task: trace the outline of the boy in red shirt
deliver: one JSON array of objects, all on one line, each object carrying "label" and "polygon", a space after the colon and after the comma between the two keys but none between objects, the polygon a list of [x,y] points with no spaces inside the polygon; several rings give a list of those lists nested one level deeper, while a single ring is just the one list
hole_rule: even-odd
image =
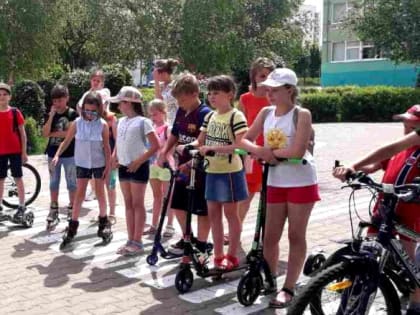
[{"label": "boy in red shirt", "polygon": [[19,200],[19,206],[17,211],[14,215],[13,220],[19,223],[22,219],[25,211],[24,188],[24,184],[22,180],[22,164],[27,162],[26,142],[27,140],[24,125],[24,118],[20,111],[16,109],[17,121],[18,128],[16,129],[14,125],[14,115],[13,110],[9,105],[11,98],[11,90],[10,86],[4,83],[0,83],[0,159],[0,212],[2,209],[1,204],[4,188],[4,180],[7,175],[7,170],[8,164],[10,164],[11,172],[17,185]]},{"label": "boy in red shirt", "polygon": [[[372,173],[382,168],[385,172],[382,181],[384,183],[397,185],[401,185],[413,182],[414,178],[420,176],[420,136],[418,141],[415,141],[416,137],[412,132],[420,129],[420,105],[414,105],[408,109],[406,113],[394,116],[394,119],[401,120],[404,124],[404,134],[408,136],[388,146],[379,149],[367,157],[354,163],[351,167],[339,167],[334,170],[333,175],[343,181],[348,171],[354,172],[360,170],[366,173]],[[402,224],[415,231],[420,233],[420,222],[419,205],[414,203],[406,203],[399,200],[396,210],[396,214]],[[410,305],[407,314],[420,314],[420,290],[416,289],[414,293],[410,295]],[[416,243],[401,236],[400,240],[411,259],[415,260]],[[388,151],[395,154],[391,157],[380,154]],[[374,209],[374,215],[377,214],[378,203]],[[375,233],[374,229],[370,229],[367,233]],[[394,150],[400,150],[399,154]]]}]

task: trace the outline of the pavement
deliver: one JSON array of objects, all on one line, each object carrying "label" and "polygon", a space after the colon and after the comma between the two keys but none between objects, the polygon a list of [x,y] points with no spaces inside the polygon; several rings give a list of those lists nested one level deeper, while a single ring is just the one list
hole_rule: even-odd
[{"label": "pavement", "polygon": [[[114,227],[114,240],[106,246],[100,246],[100,240],[96,235],[97,225],[91,221],[99,214],[96,201],[85,202],[81,214],[79,232],[72,247],[63,253],[59,249],[62,233],[66,225],[65,208],[67,196],[63,179],[60,193],[61,221],[54,232],[45,232],[45,221],[49,207],[48,174],[46,158],[42,156],[30,156],[30,163],[38,169],[42,179],[41,194],[31,206],[36,218],[32,228],[26,229],[9,222],[0,222],[0,314],[74,314],[81,315],[104,314],[143,314],[147,315],[206,314],[285,314],[284,310],[267,309],[269,297],[260,297],[252,307],[242,307],[236,299],[236,288],[241,275],[240,271],[224,275],[223,280],[202,279],[195,276],[193,286],[188,293],[180,295],[174,287],[174,280],[179,264],[179,259],[167,260],[160,258],[156,266],[148,266],[146,257],[152,246],[152,238],[144,238],[146,253],[138,257],[122,257],[116,254],[116,249],[125,242],[127,237],[121,193],[118,192],[117,223]],[[316,138],[315,154],[322,200],[314,208],[307,231],[308,253],[320,249],[328,253],[338,247],[331,239],[351,237],[348,211],[348,199],[350,191],[341,189],[342,184],[330,175],[335,160],[348,162],[362,156],[371,150],[402,135],[402,125],[395,123],[333,123],[329,124],[315,124]],[[254,231],[258,199],[257,195],[243,226],[241,255],[245,255],[250,249]],[[288,246],[286,233],[280,243],[280,255],[279,266],[280,274],[284,275],[287,265]],[[365,192],[356,193],[356,206],[361,216],[367,218],[367,210],[370,198]],[[152,207],[152,195],[149,187],[145,197],[146,210]],[[151,213],[147,212],[147,222],[151,221]],[[280,276],[278,282],[281,286],[284,276]],[[177,235],[171,240],[166,240],[167,244],[177,239]],[[303,284],[307,280],[302,276],[300,280]]]}]

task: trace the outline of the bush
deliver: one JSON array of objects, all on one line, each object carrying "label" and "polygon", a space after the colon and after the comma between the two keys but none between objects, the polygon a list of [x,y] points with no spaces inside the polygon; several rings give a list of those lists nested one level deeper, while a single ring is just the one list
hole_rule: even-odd
[{"label": "bush", "polygon": [[60,84],[66,85],[68,88],[70,96],[69,104],[72,108],[76,108],[76,104],[85,92],[90,89],[89,73],[83,70],[78,69],[66,74],[60,79]]},{"label": "bush", "polygon": [[55,86],[56,82],[55,80],[51,79],[45,79],[37,82],[38,84],[42,89],[45,95],[44,100],[46,110],[47,114],[49,112],[52,105],[51,92],[52,88]]},{"label": "bush", "polygon": [[318,77],[305,77],[307,78],[300,77],[298,80],[298,85],[301,86],[319,86],[320,84],[320,78]]},{"label": "bush", "polygon": [[410,106],[419,102],[420,96],[420,89],[377,86],[372,87],[357,88],[342,94],[341,107],[342,121],[363,121],[378,122],[391,121],[394,114],[405,112]]},{"label": "bush", "polygon": [[341,100],[339,94],[331,94],[321,92],[317,93],[307,94],[302,94],[299,99],[303,107],[308,108],[312,114],[312,118],[313,122],[337,122],[339,118],[338,116],[340,105]]},{"label": "bush", "polygon": [[116,95],[123,86],[133,86],[133,81],[132,76],[127,68],[119,64],[112,64],[103,66],[102,70],[104,71],[105,75],[105,87],[109,88],[112,96]]},{"label": "bush", "polygon": [[140,91],[143,97],[143,101],[146,106],[151,100],[153,100],[155,98],[154,89],[152,88],[141,88]]},{"label": "bush", "polygon": [[15,85],[12,90],[12,96],[11,105],[18,108],[26,117],[31,117],[40,124],[43,124],[43,121],[45,113],[45,105],[44,98],[45,94],[41,88],[36,82],[28,80],[23,80]]},{"label": "bush", "polygon": [[41,134],[39,127],[35,119],[31,117],[29,117],[25,119],[25,129],[27,137],[27,153],[30,154],[38,154],[42,152],[45,146],[45,141]]}]

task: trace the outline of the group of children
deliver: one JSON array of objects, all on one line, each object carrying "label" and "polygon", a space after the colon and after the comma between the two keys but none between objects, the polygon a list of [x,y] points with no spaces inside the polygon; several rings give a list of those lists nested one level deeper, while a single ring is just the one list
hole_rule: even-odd
[{"label": "group of children", "polygon": [[[165,165],[178,169],[180,174],[175,180],[165,232],[167,237],[174,235],[173,217],[176,217],[184,236],[186,232],[186,215],[189,210],[197,216],[197,228],[192,240],[195,248],[205,254],[209,251],[208,238],[211,229],[214,246],[214,266],[229,271],[239,266],[238,250],[244,218],[254,195],[261,190],[261,160],[270,164],[267,185],[267,211],[263,245],[265,258],[274,277],[278,272],[279,244],[286,221],[288,225],[289,253],[287,273],[284,285],[276,295],[270,302],[271,307],[281,308],[289,305],[306,255],[306,230],[310,214],[316,202],[320,200],[314,160],[309,148],[311,139],[312,123],[310,111],[297,106],[297,76],[291,69],[277,68],[268,58],[258,58],[251,66],[250,74],[251,84],[250,91],[240,97],[239,111],[233,105],[236,92],[234,81],[229,76],[221,75],[210,78],[207,84],[209,106],[201,102],[199,83],[194,75],[188,73],[180,74],[173,82],[171,76],[178,62],[171,59],[155,61],[155,98],[148,106],[148,119],[143,111],[142,96],[135,87],[123,87],[115,98],[103,89],[104,74],[95,70],[90,81],[102,81],[83,96],[78,113],[67,105],[69,96],[67,87],[56,85],[51,92],[53,103],[42,134],[49,139],[47,151],[50,175],[51,209],[48,221],[58,217],[58,189],[62,165],[65,172],[69,197],[69,224],[67,233],[73,238],[77,233],[78,219],[88,183],[92,179],[99,205],[99,237],[105,229],[110,229],[111,219],[115,214],[115,185],[117,172],[124,201],[128,240],[117,252],[123,255],[136,255],[144,252],[142,236],[155,233],[164,195],[172,174]],[[22,115],[18,112],[18,132],[5,128],[3,122],[13,120],[9,105],[10,87],[0,83],[0,127],[9,140],[0,142],[0,193],[2,189],[6,166],[10,163],[21,197],[23,190],[20,166],[26,159],[26,139]],[[351,169],[361,169],[366,165],[381,161],[402,150],[411,147],[400,160],[404,162],[408,154],[418,151],[420,140],[418,135],[410,133],[406,138],[354,164]],[[193,209],[189,209],[187,189],[192,160],[187,148],[196,147],[208,162],[207,168],[197,173]],[[144,201],[146,185],[150,181],[154,197],[152,223],[145,229],[146,214]],[[420,126],[420,110],[417,105],[402,118],[406,124],[406,133]],[[176,254],[182,254],[185,245],[183,237],[169,249]],[[108,108],[108,103],[117,103],[122,116],[118,121]],[[308,162],[304,165],[277,161],[282,158],[303,158]],[[243,161],[235,152],[235,148],[243,148],[251,154]],[[342,179],[348,168],[335,169],[334,175]],[[111,211],[108,215],[105,187],[112,191],[108,196]],[[20,206],[15,215],[24,213],[24,200],[20,197]],[[223,213],[227,220],[229,234],[225,234],[223,227]],[[224,244],[228,244],[228,250],[224,251]],[[411,253],[414,246],[407,245]],[[213,155],[205,156],[211,151]]]}]

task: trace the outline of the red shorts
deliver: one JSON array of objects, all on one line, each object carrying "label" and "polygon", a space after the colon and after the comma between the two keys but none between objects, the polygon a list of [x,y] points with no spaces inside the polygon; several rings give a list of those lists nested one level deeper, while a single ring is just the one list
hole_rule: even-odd
[{"label": "red shorts", "polygon": [[318,185],[316,183],[315,185],[299,187],[279,187],[267,186],[267,203],[284,203],[288,202],[300,204],[309,203],[313,203],[320,200]]}]

